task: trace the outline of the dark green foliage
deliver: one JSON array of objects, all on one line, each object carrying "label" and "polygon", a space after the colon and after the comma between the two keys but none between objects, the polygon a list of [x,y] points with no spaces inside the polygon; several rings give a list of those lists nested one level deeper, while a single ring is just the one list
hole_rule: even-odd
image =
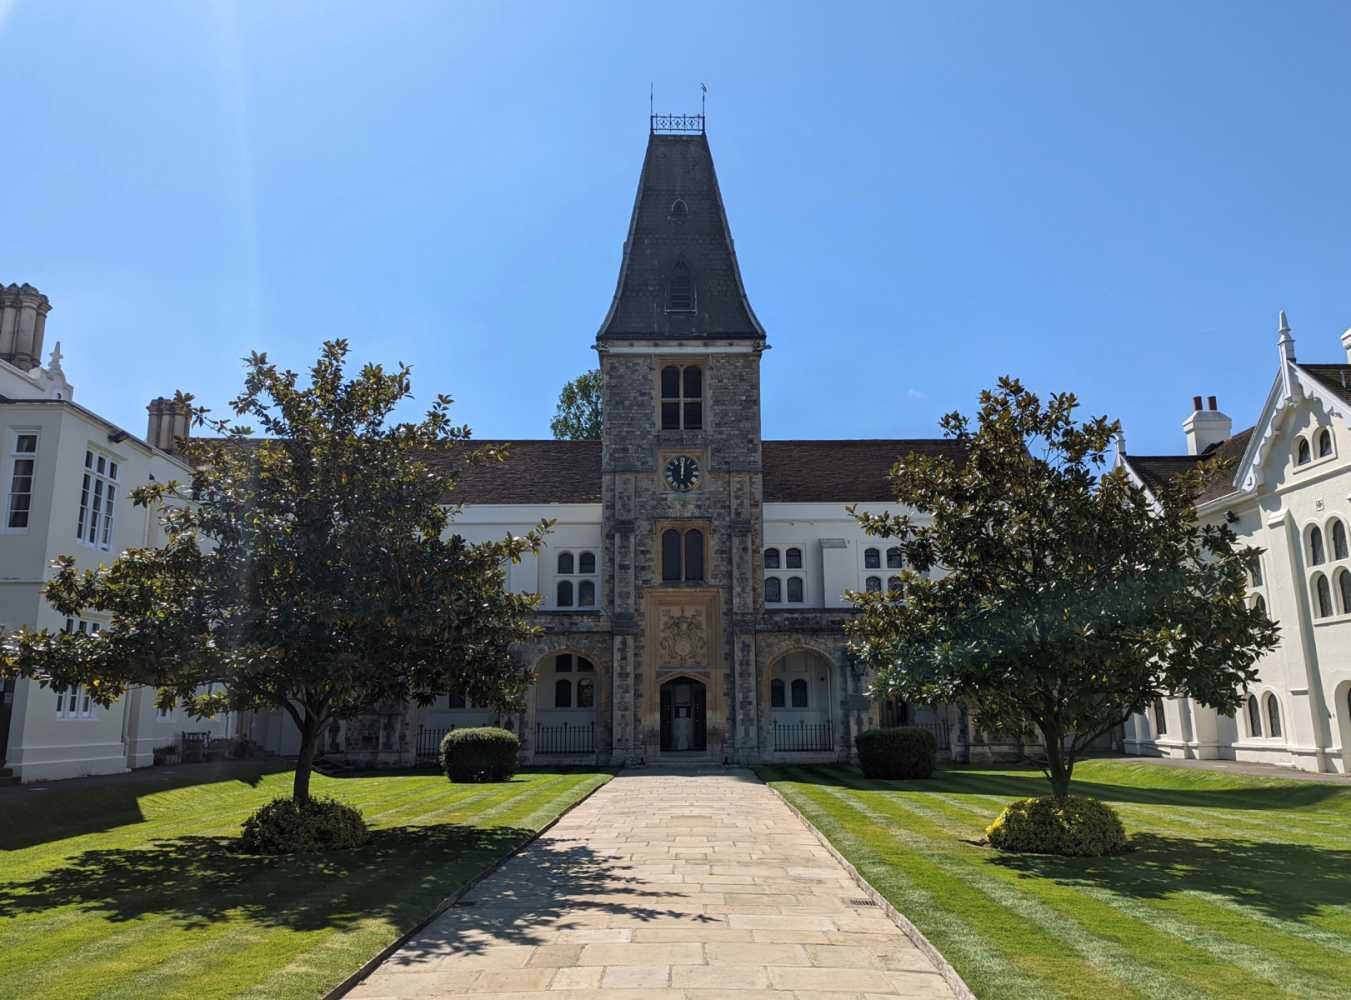
[{"label": "dark green foliage", "polygon": [[1094,857],[1121,853],[1128,848],[1124,826],[1115,810],[1097,799],[1070,794],[1062,800],[1051,796],[1018,800],[1010,804],[985,831],[990,846],[1005,851]]},{"label": "dark green foliage", "polygon": [[602,429],[602,377],[599,369],[592,369],[566,384],[560,393],[555,416],[551,421],[551,430],[555,439],[574,440],[600,440]]},{"label": "dark green foliage", "polygon": [[278,798],[258,810],[244,821],[240,849],[249,854],[287,854],[357,847],[369,840],[369,831],[359,810],[331,798],[311,798],[301,801],[291,798]]},{"label": "dark green foliage", "polygon": [[866,777],[890,779],[930,778],[935,770],[937,745],[935,736],[928,730],[916,727],[899,727],[867,730],[857,735],[856,742],[860,767]]},{"label": "dark green foliage", "polygon": [[941,420],[947,436],[960,446],[959,456],[916,453],[902,458],[890,472],[898,507],[911,513],[856,516],[867,531],[899,549],[906,568],[890,593],[854,595],[863,612],[848,624],[853,652],[876,671],[876,695],[921,703],[957,703],[973,707],[980,729],[1042,740],[1053,793],[1067,795],[1074,762],[1085,747],[1161,697],[1184,696],[1227,713],[1240,707],[1243,690],[1257,678],[1256,661],[1277,645],[1278,627],[1248,601],[1247,569],[1257,550],[1243,547],[1223,519],[1199,523],[1193,499],[1221,469],[1207,461],[1148,494],[1107,457],[1120,425],[1103,417],[1078,421],[1073,394],[1055,394],[1044,403],[1014,379],[1002,378],[996,390],[982,392],[976,420],[952,412]]},{"label": "dark green foliage", "polygon": [[[0,650],[0,675],[27,676],[58,686],[86,685],[105,707],[135,684],[156,686],[160,705],[183,703],[198,718],[230,710],[278,709],[289,714],[301,733],[293,794],[304,801],[320,736],[329,723],[389,703],[427,703],[453,689],[478,704],[507,708],[519,703],[533,677],[511,650],[535,633],[527,618],[537,599],[505,588],[502,567],[539,546],[548,521],[522,536],[474,544],[452,531],[457,470],[465,463],[502,460],[501,448],[470,448],[468,428],[450,423],[451,398],[438,394],[421,420],[399,421],[396,415],[412,396],[410,370],[369,364],[349,374],[345,341],[326,342],[305,383],[298,373],[279,369],[260,353],[247,358],[243,392],[229,405],[235,417],[259,428],[211,418],[182,393],[175,401],[217,437],[189,437],[180,452],[193,471],[190,484],[151,481],[134,492],[135,503],[158,509],[166,540],[160,548],[131,549],[99,571],[81,571],[72,557],[62,556],[44,592],[49,604],[68,617],[95,608],[110,620],[98,634],[19,630]],[[214,681],[216,693],[202,697],[199,689]]]},{"label": "dark green foliage", "polygon": [[517,735],[509,730],[495,727],[455,729],[446,734],[441,743],[440,754],[441,767],[452,782],[497,782],[509,780],[515,773],[521,743]]}]

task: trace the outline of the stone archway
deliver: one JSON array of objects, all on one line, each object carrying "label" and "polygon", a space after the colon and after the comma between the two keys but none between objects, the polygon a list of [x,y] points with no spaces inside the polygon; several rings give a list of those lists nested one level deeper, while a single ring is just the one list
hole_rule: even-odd
[{"label": "stone archway", "polygon": [[707,721],[708,689],[703,681],[683,675],[666,680],[660,687],[660,750],[664,753],[707,752]]},{"label": "stone archway", "polygon": [[546,655],[537,663],[533,691],[533,728],[529,731],[535,756],[593,754],[597,751],[598,714],[602,693],[601,676],[593,660],[583,654],[564,650]]},{"label": "stone archway", "polygon": [[795,753],[833,753],[838,749],[841,736],[840,715],[840,681],[830,660],[815,650],[801,649],[783,655],[772,662],[769,671],[769,748],[774,754]]}]

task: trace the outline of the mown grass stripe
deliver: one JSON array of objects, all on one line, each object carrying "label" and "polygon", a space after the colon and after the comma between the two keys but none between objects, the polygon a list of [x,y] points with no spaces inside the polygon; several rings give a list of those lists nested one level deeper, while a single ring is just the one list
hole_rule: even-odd
[{"label": "mown grass stripe", "polygon": [[[1212,991],[1209,984],[1180,976],[1175,963],[1172,973],[1131,953],[1113,937],[1100,932],[1107,916],[1104,906],[1092,915],[1099,930],[1090,929],[1084,920],[1089,914],[1076,915],[1040,896],[1035,895],[960,860],[955,860],[933,846],[930,837],[909,829],[895,829],[894,825],[886,832],[914,850],[925,853],[949,875],[961,879],[1005,908],[1045,927],[1047,933],[1078,954],[1087,964],[1108,974],[1122,986],[1149,997],[1188,1000],[1199,995],[1226,996]],[[825,793],[834,796],[881,826],[896,816],[885,809],[875,809],[837,788],[825,787]],[[884,806],[895,805],[924,821],[924,811],[914,809],[911,803],[897,797],[885,799]]]}]

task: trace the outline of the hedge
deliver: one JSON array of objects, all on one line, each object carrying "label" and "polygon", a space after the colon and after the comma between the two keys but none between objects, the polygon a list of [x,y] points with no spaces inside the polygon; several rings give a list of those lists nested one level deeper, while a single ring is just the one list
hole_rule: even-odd
[{"label": "hedge", "polygon": [[937,740],[929,730],[917,727],[899,727],[883,729],[869,729],[859,734],[856,739],[860,767],[866,777],[887,779],[898,778],[929,778],[936,768]]},{"label": "hedge", "polygon": [[440,763],[449,780],[455,782],[498,782],[508,780],[515,774],[521,741],[516,734],[506,729],[494,727],[452,729],[442,740],[440,750]]}]

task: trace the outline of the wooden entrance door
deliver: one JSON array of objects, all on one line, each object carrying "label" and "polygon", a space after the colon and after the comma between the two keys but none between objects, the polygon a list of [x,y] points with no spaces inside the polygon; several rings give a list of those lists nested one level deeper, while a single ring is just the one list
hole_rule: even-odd
[{"label": "wooden entrance door", "polygon": [[668,681],[662,685],[660,692],[660,728],[661,750],[665,752],[702,751],[706,750],[706,688],[701,682],[683,677]]}]

